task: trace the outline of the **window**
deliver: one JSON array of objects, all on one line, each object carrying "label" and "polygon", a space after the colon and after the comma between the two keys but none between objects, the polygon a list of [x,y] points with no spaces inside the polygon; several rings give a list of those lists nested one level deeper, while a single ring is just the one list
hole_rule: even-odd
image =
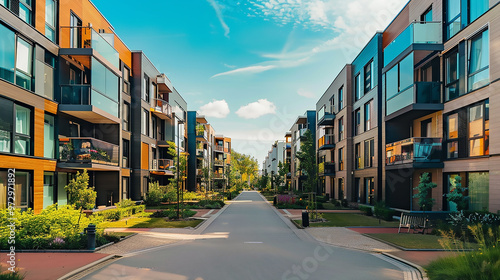
[{"label": "window", "polygon": [[334,103],[335,99],[333,96],[329,101],[330,109],[331,110],[328,112],[333,113],[335,112],[335,106],[334,108],[335,102]]},{"label": "window", "polygon": [[9,0],[0,0],[0,5],[4,5],[3,6],[8,8]]},{"label": "window", "polygon": [[346,195],[345,191],[344,180],[343,178],[339,178],[338,181],[338,198],[339,200],[346,199]]},{"label": "window", "polygon": [[55,199],[54,195],[55,185],[55,179],[54,172],[44,172],[43,179],[43,207],[44,209],[53,204]]},{"label": "window", "polygon": [[123,139],[123,154],[122,167],[130,168],[129,164],[130,148],[129,140]]},{"label": "window", "polygon": [[446,135],[447,158],[451,159],[456,158],[471,157],[489,155],[489,100],[484,100],[486,101],[459,110],[445,117]]},{"label": "window", "polygon": [[46,114],[45,113],[44,120],[44,157],[49,158],[55,158],[55,135],[54,116]]},{"label": "window", "polygon": [[373,101],[372,99],[371,101],[365,104],[364,107],[364,131],[367,131],[371,129],[371,109]]},{"label": "window", "polygon": [[31,110],[20,105],[16,105],[15,108],[16,112],[15,117],[16,115],[15,132],[14,139],[15,147],[14,152],[20,154],[31,155],[31,132],[30,134],[31,128]]},{"label": "window", "polygon": [[141,133],[144,135],[149,136],[149,113],[147,110],[143,109],[142,114],[142,118]]},{"label": "window", "polygon": [[157,97],[157,85],[154,83],[151,84],[151,89],[150,93],[153,99],[156,99]]},{"label": "window", "polygon": [[344,139],[344,129],[343,118],[342,116],[339,120],[339,141],[340,141]]},{"label": "window", "polygon": [[358,135],[360,132],[361,116],[360,109],[356,109],[354,113],[354,135]]},{"label": "window", "polygon": [[[16,208],[21,208],[26,210],[29,205],[29,197],[30,173],[16,170],[15,175],[16,180],[15,181],[14,189],[15,195],[14,204]],[[8,173],[5,169],[5,171],[0,171],[0,191],[2,195],[0,195],[0,208],[7,208],[7,202],[8,180]]]},{"label": "window", "polygon": [[14,84],[15,61],[16,62],[15,58],[16,44],[16,34],[6,27],[0,23],[0,49],[2,50],[0,53],[0,78],[1,78]]},{"label": "window", "polygon": [[484,86],[489,83],[489,39],[488,30],[486,30],[480,34],[469,41],[468,66],[468,90],[471,91]]},{"label": "window", "polygon": [[343,87],[343,85],[338,91],[339,107],[339,111],[343,109],[344,105],[344,104]]},{"label": "window", "polygon": [[27,23],[31,25],[33,25],[32,20],[32,1],[30,0],[20,0],[19,3],[19,17]]},{"label": "window", "polygon": [[345,170],[344,169],[344,157],[343,148],[340,148],[338,151],[338,165],[339,171]]},{"label": "window", "polygon": [[475,20],[487,11],[489,7],[489,1],[487,0],[469,0],[469,23],[473,22]]},{"label": "window", "polygon": [[130,131],[130,104],[126,102],[123,103],[122,125],[122,129],[126,131]]},{"label": "window", "polygon": [[445,56],[445,100],[448,101],[457,98],[459,95],[459,55],[458,50],[455,50]]},{"label": "window", "polygon": [[426,10],[421,16],[421,21],[424,22],[432,22],[432,6]]},{"label": "window", "polygon": [[142,98],[144,100],[147,102],[149,102],[150,98],[149,93],[150,95],[149,89],[150,91],[149,82],[149,78],[146,76],[144,76]]},{"label": "window", "polygon": [[446,133],[448,142],[447,145],[447,158],[458,158],[458,113],[454,113],[456,114],[449,115],[447,118],[447,129]]},{"label": "window", "polygon": [[386,73],[386,100],[389,100],[400,92],[410,87],[414,83],[413,79],[414,73],[413,54],[410,54],[402,60],[396,65],[392,68]]},{"label": "window", "polygon": [[18,38],[17,44],[16,67],[16,84],[26,89],[31,90],[32,79],[32,45],[22,39]]},{"label": "window", "polygon": [[368,167],[373,167],[374,157],[374,139],[372,139],[364,142],[364,164],[365,168]]},{"label": "window", "polygon": [[370,91],[373,87],[373,80],[372,76],[374,68],[373,70],[373,67],[374,63],[372,59],[364,68],[364,80],[365,78],[364,85],[364,92],[365,94]]},{"label": "window", "polygon": [[468,195],[470,200],[469,203],[469,210],[476,211],[480,211],[489,210],[489,172],[470,172],[466,175],[468,175]]},{"label": "window", "polygon": [[356,101],[360,99],[362,97],[361,82],[361,75],[359,74],[357,74],[355,78],[355,83],[354,87],[355,91],[355,99]]},{"label": "window", "polygon": [[158,132],[157,125],[158,125],[157,122],[157,118],[155,116],[151,116],[152,128],[152,138],[157,139],[157,130]]},{"label": "window", "polygon": [[123,77],[123,86],[122,91],[128,94],[130,94],[130,69],[126,66],[124,65],[122,73]]},{"label": "window", "polygon": [[362,158],[361,145],[362,144],[358,143],[356,144],[355,145],[355,169],[359,169],[363,168],[362,162]]},{"label": "window", "polygon": [[317,115],[317,119],[318,121],[322,119],[324,117],[325,113],[325,106],[322,106],[318,112]]},{"label": "window", "polygon": [[81,45],[81,30],[82,22],[75,14],[71,13],[70,16],[70,48],[79,48]]},{"label": "window", "polygon": [[130,189],[129,184],[129,177],[123,177],[122,180],[122,199],[124,200],[129,198]]},{"label": "window", "polygon": [[446,31],[447,39],[451,38],[453,36],[461,30],[461,0],[447,0],[446,3]]},{"label": "window", "polygon": [[45,28],[45,35],[47,38],[53,42],[55,42],[55,26],[56,28],[55,13],[56,5],[54,0],[46,0],[45,3],[45,23],[46,21]]}]

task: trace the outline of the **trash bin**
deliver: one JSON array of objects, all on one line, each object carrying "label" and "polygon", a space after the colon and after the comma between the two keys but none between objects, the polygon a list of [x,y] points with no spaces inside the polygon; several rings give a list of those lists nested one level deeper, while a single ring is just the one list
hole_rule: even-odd
[{"label": "trash bin", "polygon": [[92,224],[89,224],[87,228],[85,228],[85,232],[87,235],[87,249],[90,250],[95,250],[96,244],[96,225]]},{"label": "trash bin", "polygon": [[308,227],[309,225],[309,218],[308,213],[307,211],[303,211],[302,214],[302,226],[304,227]]}]

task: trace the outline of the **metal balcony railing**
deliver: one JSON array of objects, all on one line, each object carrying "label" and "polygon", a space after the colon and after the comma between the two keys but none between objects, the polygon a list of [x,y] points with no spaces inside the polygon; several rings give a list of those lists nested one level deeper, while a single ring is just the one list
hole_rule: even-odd
[{"label": "metal balcony railing", "polygon": [[392,143],[386,145],[386,165],[393,165],[411,163],[423,163],[442,162],[442,138],[415,138],[410,138],[400,141]]},{"label": "metal balcony railing", "polygon": [[117,166],[119,161],[119,146],[97,139],[86,137],[82,137],[78,138],[59,138],[59,161],[70,163],[94,163]]}]

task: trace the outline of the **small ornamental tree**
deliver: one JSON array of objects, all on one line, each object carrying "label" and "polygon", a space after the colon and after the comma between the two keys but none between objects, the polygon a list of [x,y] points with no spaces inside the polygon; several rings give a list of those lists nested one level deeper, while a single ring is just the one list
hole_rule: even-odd
[{"label": "small ornamental tree", "polygon": [[[65,186],[65,190],[67,191],[69,204],[75,205],[75,208],[80,210],[80,217],[84,209],[93,209],[95,205],[96,201],[97,194],[93,187],[88,187],[89,178],[86,168],[82,173],[78,172],[77,173],[75,178],[71,180],[67,186]],[[79,217],[78,224],[79,224],[80,219]]]},{"label": "small ornamental tree", "polygon": [[307,177],[304,183],[304,192],[315,192],[320,193],[317,190],[317,185],[318,179],[317,175],[318,167],[316,161],[316,153],[313,136],[309,128],[304,135],[305,139],[301,141],[300,151],[296,155],[300,162],[300,167]]},{"label": "small ornamental tree", "polygon": [[447,194],[445,194],[446,197],[448,202],[452,202],[456,204],[457,211],[466,210],[467,210],[468,206],[469,197],[464,195],[464,194],[468,189],[469,188],[462,187],[461,181],[461,177],[457,175],[454,179],[454,182],[452,182],[452,187],[451,191]]},{"label": "small ornamental tree", "polygon": [[423,211],[431,211],[433,206],[435,202],[436,201],[432,198],[430,196],[432,189],[437,187],[437,184],[432,182],[428,173],[423,173],[420,177],[420,181],[418,186],[413,189],[418,190],[418,193],[413,196],[413,198],[417,198],[418,200],[418,204]]}]

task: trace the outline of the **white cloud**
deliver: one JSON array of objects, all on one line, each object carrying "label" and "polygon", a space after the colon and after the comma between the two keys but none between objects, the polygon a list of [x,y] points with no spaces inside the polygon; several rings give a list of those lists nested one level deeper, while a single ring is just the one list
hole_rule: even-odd
[{"label": "white cloud", "polygon": [[260,99],[256,102],[253,102],[239,108],[236,112],[237,115],[242,118],[249,119],[255,119],[267,114],[275,114],[276,112],[276,106],[271,102],[266,99]]},{"label": "white cloud", "polygon": [[237,74],[248,73],[246,74],[258,73],[270,70],[271,69],[275,68],[275,66],[270,65],[266,66],[256,65],[257,66],[252,66],[240,68],[233,70],[216,74],[211,77],[212,78],[228,75]]},{"label": "white cloud", "polygon": [[208,103],[200,107],[198,111],[199,114],[202,115],[209,117],[220,118],[225,118],[230,112],[229,106],[225,100],[215,100],[213,101]]},{"label": "white cloud", "polygon": [[297,92],[298,94],[298,95],[308,98],[316,98],[315,94],[313,92],[300,88],[300,90],[299,88]]},{"label": "white cloud", "polygon": [[215,10],[217,17],[219,20],[221,25],[224,30],[224,36],[228,38],[229,38],[230,29],[224,20],[223,15],[219,6],[215,0],[207,0],[213,8]]}]

